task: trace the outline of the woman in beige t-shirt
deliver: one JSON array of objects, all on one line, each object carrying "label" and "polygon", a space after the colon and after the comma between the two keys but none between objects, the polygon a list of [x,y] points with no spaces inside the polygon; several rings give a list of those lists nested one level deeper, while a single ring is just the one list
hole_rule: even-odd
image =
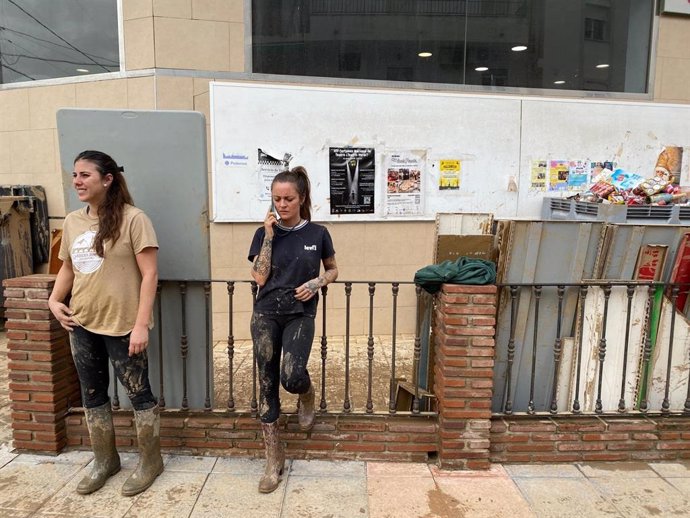
[{"label": "woman in beige t-shirt", "polygon": [[[63,262],[49,300],[49,307],[62,326],[69,331],[72,353],[80,382],[83,404],[95,459],[90,473],[83,478],[76,489],[79,494],[89,494],[103,487],[108,478],[120,470],[120,459],[116,449],[111,406],[108,394],[110,361],[133,406],[140,454],[139,464],[122,488],[122,495],[132,496],[146,490],[164,469],[160,452],[159,409],[149,383],[147,353],[149,329],[152,325],[152,311],[158,279],[157,256],[158,245],[152,224],[144,212],[134,206],[123,175],[124,170],[107,154],[97,151],[83,151],[74,161],[73,185],[85,207],[71,213],[65,218],[59,257]],[[71,292],[69,307],[63,302]]]}]

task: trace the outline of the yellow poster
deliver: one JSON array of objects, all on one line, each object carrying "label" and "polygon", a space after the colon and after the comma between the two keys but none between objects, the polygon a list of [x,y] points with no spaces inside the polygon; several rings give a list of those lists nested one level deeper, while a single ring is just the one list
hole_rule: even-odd
[{"label": "yellow poster", "polygon": [[461,160],[455,159],[442,159],[439,163],[439,169],[440,173],[439,178],[439,190],[458,190],[460,186],[460,177],[462,165]]}]

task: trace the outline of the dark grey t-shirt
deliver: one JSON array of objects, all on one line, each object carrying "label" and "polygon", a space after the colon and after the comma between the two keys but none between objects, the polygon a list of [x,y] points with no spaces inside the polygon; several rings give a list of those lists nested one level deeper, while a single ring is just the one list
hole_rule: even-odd
[{"label": "dark grey t-shirt", "polygon": [[[274,315],[299,314],[315,317],[318,300],[318,294],[307,302],[298,301],[294,295],[295,288],[304,283],[319,276],[322,259],[335,256],[335,252],[330,234],[325,227],[311,222],[306,222],[292,229],[276,225],[274,229],[274,235],[272,248],[271,273],[265,285],[259,290],[254,308],[257,312]],[[259,254],[265,234],[263,226],[256,230],[247,258],[251,261]]]}]

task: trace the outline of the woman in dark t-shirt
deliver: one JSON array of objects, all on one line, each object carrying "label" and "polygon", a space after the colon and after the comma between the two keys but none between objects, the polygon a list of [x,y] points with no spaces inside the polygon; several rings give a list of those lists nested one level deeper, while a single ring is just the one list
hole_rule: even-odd
[{"label": "woman in dark t-shirt", "polygon": [[[259,484],[259,491],[265,493],[273,492],[279,485],[284,465],[284,451],[279,439],[278,418],[280,413],[279,382],[290,393],[299,394],[299,424],[301,429],[308,430],[313,426],[315,392],[307,369],[307,365],[314,337],[318,289],[336,280],[338,273],[333,245],[329,232],[325,227],[311,222],[310,182],[303,166],[277,174],[271,185],[272,209],[268,212],[263,225],[256,232],[247,258],[254,263],[250,273],[259,286],[251,322],[251,330],[260,382],[260,415],[266,451],[266,470]],[[321,262],[325,272],[320,276]]]}]

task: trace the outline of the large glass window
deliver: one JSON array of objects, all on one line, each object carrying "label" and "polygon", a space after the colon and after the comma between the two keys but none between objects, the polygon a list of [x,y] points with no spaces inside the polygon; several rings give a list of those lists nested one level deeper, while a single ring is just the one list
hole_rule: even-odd
[{"label": "large glass window", "polygon": [[110,72],[119,70],[117,0],[0,0],[0,84],[70,76]]},{"label": "large glass window", "polygon": [[647,78],[654,2],[646,0],[268,0],[253,0],[253,71],[258,73],[515,87],[643,93],[647,91]]}]

